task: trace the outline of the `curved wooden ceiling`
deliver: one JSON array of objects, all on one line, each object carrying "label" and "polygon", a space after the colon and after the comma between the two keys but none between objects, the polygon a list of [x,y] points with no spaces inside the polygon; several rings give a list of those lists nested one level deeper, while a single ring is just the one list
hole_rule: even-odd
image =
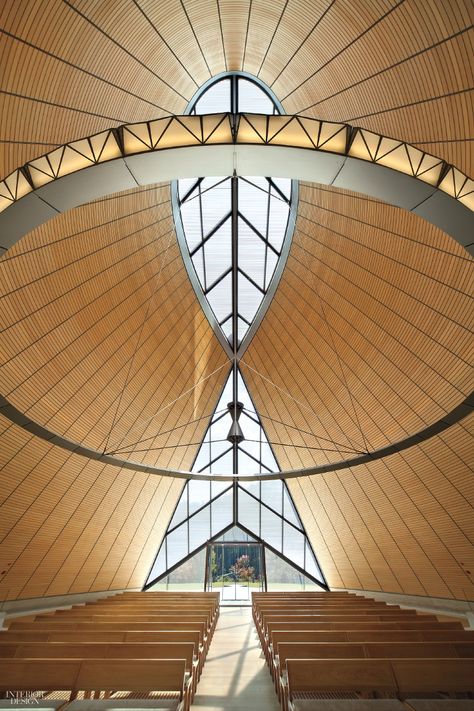
[{"label": "curved wooden ceiling", "polygon": [[148,574],[153,559],[184,484],[179,480],[123,471],[86,460],[36,438],[0,416],[2,494],[1,499],[2,514],[0,527],[1,547],[0,593],[1,600],[141,587]]},{"label": "curved wooden ceiling", "polygon": [[243,359],[243,369],[271,441],[295,445],[276,449],[282,470],[351,458],[355,452],[373,451],[423,429],[457,406],[473,390],[473,303],[474,277],[472,259],[444,233],[423,223],[414,215],[385,204],[327,188],[301,184],[297,226],[285,271],[268,313]]},{"label": "curved wooden ceiling", "polygon": [[[156,1],[150,0],[5,0],[0,10],[1,176],[58,145],[116,125],[182,112],[197,87],[217,72],[240,68],[259,76],[272,87],[288,112],[352,123],[420,146],[472,175],[472,3],[423,0],[280,0]],[[99,201],[61,216],[24,238],[1,262],[3,296],[2,380],[13,402],[56,430],[95,446],[122,444],[121,455],[188,468],[196,448],[174,446],[198,440],[226,372],[225,360],[187,282],[173,234],[167,185]],[[399,210],[340,191],[302,185],[298,230],[286,273],[275,302],[247,356],[246,363],[305,405],[296,407],[293,400],[247,368],[243,368],[262,413],[320,435],[298,435],[306,449],[280,446],[277,451],[282,467],[332,458],[326,437],[340,449],[380,445],[421,428],[460,401],[472,386],[472,342],[465,333],[472,324],[472,263],[442,232]],[[470,437],[464,422],[422,446],[338,478],[349,491],[347,499],[333,475],[292,482],[292,489],[330,584],[471,599],[468,502],[473,498],[469,460]],[[78,458],[5,424],[2,479],[20,484],[16,494],[6,490],[0,597],[23,597],[141,585],[183,484],[115,471]],[[377,502],[387,521],[382,524],[371,508]],[[397,526],[400,555],[389,540]],[[272,442],[284,431],[267,427]],[[425,526],[436,517],[436,534]]]},{"label": "curved wooden ceiling", "polygon": [[27,236],[2,259],[2,365],[0,369],[3,393],[19,410],[56,433],[100,451],[119,451],[128,459],[189,471],[197,446],[203,437],[207,421],[215,406],[216,394],[223,386],[229,366],[226,357],[202,311],[190,283],[177,245],[169,200],[169,186],[118,195],[65,213]]},{"label": "curved wooden ceiling", "polygon": [[[404,438],[438,419],[464,399],[473,389],[474,273],[472,259],[443,232],[424,224],[415,216],[361,196],[314,185],[301,185],[299,217],[286,269],[267,315],[243,359],[243,372],[281,468],[291,469],[351,458],[355,451],[370,451]],[[442,434],[396,455],[343,471],[291,480],[287,482],[330,586],[468,599],[474,596],[473,520],[474,480],[472,476],[474,419],[471,415]]]},{"label": "curved wooden ceiling", "polygon": [[264,0],[206,2],[173,0],[158,3],[151,0],[40,0],[20,2],[5,0],[0,13],[3,116],[1,176],[55,146],[121,123],[151,119],[164,114],[181,113],[195,90],[211,76],[226,70],[245,70],[262,78],[276,92],[288,113],[300,113],[357,125],[415,144],[456,165],[469,176],[473,174],[470,121],[472,116],[472,3],[423,0],[381,0],[346,2],[339,0],[277,0],[270,4]]},{"label": "curved wooden ceiling", "polygon": [[474,420],[472,415],[445,433],[405,452],[346,471],[296,479],[288,482],[293,497],[330,586],[465,600],[474,600],[474,562],[473,549],[474,529],[472,511],[474,492],[472,472]]}]

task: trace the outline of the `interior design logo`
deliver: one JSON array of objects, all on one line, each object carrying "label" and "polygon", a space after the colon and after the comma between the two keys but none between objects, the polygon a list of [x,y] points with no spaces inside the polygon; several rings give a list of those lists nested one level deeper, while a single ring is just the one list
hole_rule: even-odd
[{"label": "interior design logo", "polygon": [[12,705],[24,705],[39,704],[39,699],[41,696],[41,692],[33,691],[6,691],[6,699],[9,700]]}]

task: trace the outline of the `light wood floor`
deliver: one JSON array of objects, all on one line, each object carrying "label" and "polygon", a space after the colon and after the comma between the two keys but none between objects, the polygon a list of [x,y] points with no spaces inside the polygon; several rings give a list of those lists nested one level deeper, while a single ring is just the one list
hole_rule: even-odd
[{"label": "light wood floor", "polygon": [[261,655],[261,649],[252,618],[250,608],[231,607],[221,609],[219,620],[213,637],[192,707],[193,711],[279,711],[280,707],[265,660]]}]

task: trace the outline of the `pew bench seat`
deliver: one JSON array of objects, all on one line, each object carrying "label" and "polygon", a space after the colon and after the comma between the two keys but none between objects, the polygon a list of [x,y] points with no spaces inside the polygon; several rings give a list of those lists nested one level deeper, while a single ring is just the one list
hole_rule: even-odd
[{"label": "pew bench seat", "polygon": [[427,697],[461,694],[470,695],[474,694],[474,659],[438,659],[287,659],[288,686],[282,707],[291,711],[307,711],[315,709],[314,699],[329,694],[358,697],[392,697],[402,699],[415,695]]},{"label": "pew bench seat", "polygon": [[[0,668],[0,692],[12,694],[12,692],[63,691],[69,692],[69,701],[73,701],[81,691],[89,693],[101,691],[111,694],[120,690],[131,693],[148,694],[160,691],[160,697],[168,703],[163,707],[175,711],[189,711],[191,691],[191,680],[186,681],[186,663],[184,659],[160,659],[156,660],[140,659],[68,659],[26,658],[24,659],[3,659]],[[135,699],[134,707],[140,706],[141,700]]]}]

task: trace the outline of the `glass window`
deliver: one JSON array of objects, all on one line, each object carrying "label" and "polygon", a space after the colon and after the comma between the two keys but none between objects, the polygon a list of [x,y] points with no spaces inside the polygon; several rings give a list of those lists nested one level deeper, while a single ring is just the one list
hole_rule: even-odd
[{"label": "glass window", "polygon": [[171,573],[163,578],[149,589],[152,591],[172,591],[176,592],[183,591],[202,591],[204,586],[205,566],[206,550],[202,549]]},{"label": "glass window", "polygon": [[210,519],[211,507],[209,506],[199,512],[189,519],[189,535],[192,549],[194,549],[205,543],[209,539],[211,538],[211,528]]},{"label": "glass window", "polygon": [[[196,550],[211,540],[241,542],[259,540],[281,553],[287,562],[266,551],[271,585],[307,585],[306,577],[292,569],[291,561],[319,580],[323,579],[286,485],[282,480],[255,481],[242,483],[219,481],[219,475],[247,475],[279,471],[278,464],[238,365],[239,347],[255,320],[291,237],[289,228],[291,212],[295,210],[294,185],[291,180],[268,177],[216,177],[178,180],[173,189],[173,203],[180,245],[194,287],[201,302],[205,299],[213,314],[210,321],[222,345],[237,354],[191,470],[210,476],[210,481],[194,480],[187,482],[150,574],[149,581],[163,575],[162,590],[203,583],[204,567],[203,551],[193,556]],[[280,103],[257,81],[236,72],[208,83],[188,109],[193,114],[222,113],[244,113],[277,114],[282,111]],[[183,564],[172,573],[165,572],[184,559]]]},{"label": "glass window", "polygon": [[320,590],[320,587],[311,580],[298,571],[287,562],[266,548],[265,553],[265,559],[267,579],[268,591],[283,591],[287,590],[291,591]]},{"label": "glass window", "polygon": [[[185,239],[199,284],[213,311],[219,328],[230,343],[242,342],[263,300],[277,266],[285,238],[292,201],[292,180],[251,177],[236,177],[236,200],[233,195],[231,178],[208,177],[195,180],[177,180],[179,203],[174,200],[175,218],[181,220]],[[261,84],[235,73],[208,86],[190,108],[190,113],[201,114],[218,112],[274,114],[280,112],[279,106]],[[227,319],[233,308],[238,312],[237,333],[233,333],[232,319]],[[233,305],[232,292],[232,279],[238,279],[237,303]],[[235,265],[232,260],[232,236],[234,232],[237,243]],[[230,267],[235,277],[226,274]]]},{"label": "glass window", "polygon": [[211,514],[212,524],[211,531],[212,537],[216,535],[233,522],[233,494],[232,490],[229,490],[223,494],[215,501],[211,504]]},{"label": "glass window", "polygon": [[167,569],[173,566],[182,559],[187,556],[190,551],[188,547],[188,523],[185,522],[173,530],[167,535],[166,539]]}]

